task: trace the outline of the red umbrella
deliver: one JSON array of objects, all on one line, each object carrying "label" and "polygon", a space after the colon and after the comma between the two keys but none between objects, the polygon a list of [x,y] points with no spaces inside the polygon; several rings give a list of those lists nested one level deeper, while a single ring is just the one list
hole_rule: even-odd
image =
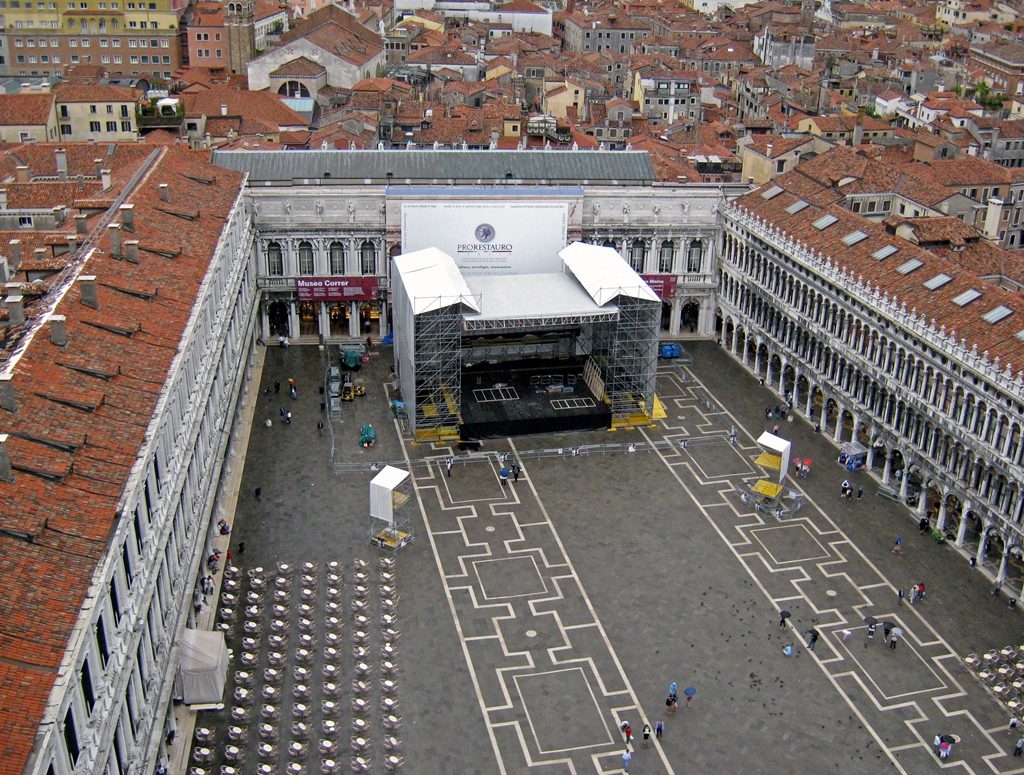
[{"label": "red umbrella", "polygon": [[803,464],[809,468],[812,464],[812,460],[810,459],[806,459],[806,457],[803,461]]},{"label": "red umbrella", "polygon": [[794,463],[797,465],[801,465],[804,461],[800,458],[794,458]]}]

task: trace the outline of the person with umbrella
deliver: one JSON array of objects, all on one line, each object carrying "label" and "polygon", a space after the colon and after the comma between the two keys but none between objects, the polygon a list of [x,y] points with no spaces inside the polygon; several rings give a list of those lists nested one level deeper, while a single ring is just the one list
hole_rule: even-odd
[{"label": "person with umbrella", "polygon": [[939,755],[941,759],[945,759],[949,757],[953,743],[957,742],[957,738],[955,736],[946,734],[947,735],[942,735],[939,750]]},{"label": "person with umbrella", "polygon": [[883,642],[887,642],[893,629],[895,625],[892,622],[886,621],[883,624]]},{"label": "person with umbrella", "polygon": [[780,614],[779,625],[780,629],[785,629],[786,625],[786,620],[791,617],[791,613],[786,610],[781,610],[779,616]]},{"label": "person with umbrella", "polygon": [[689,708],[697,692],[697,690],[693,687],[684,689],[684,694],[686,697],[686,707]]},{"label": "person with umbrella", "polygon": [[864,617],[864,621],[868,626],[867,635],[868,639],[873,639],[876,630],[877,624],[877,618],[870,616]]},{"label": "person with umbrella", "polygon": [[889,647],[892,651],[896,649],[899,638],[903,633],[902,629],[898,627],[894,627],[891,631],[891,637],[889,641]]},{"label": "person with umbrella", "polygon": [[507,485],[507,482],[511,472],[508,467],[502,466],[499,472],[500,482],[503,487]]}]

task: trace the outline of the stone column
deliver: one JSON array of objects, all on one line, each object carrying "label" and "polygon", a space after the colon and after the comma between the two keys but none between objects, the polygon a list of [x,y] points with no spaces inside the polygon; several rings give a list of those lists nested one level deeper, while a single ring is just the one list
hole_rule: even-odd
[{"label": "stone column", "polygon": [[893,451],[891,448],[888,452],[883,469],[882,484],[887,486],[891,479],[892,469],[891,460]]},{"label": "stone column", "polygon": [[997,582],[1001,583],[1005,580],[1008,561],[1010,554],[1009,550],[1012,544],[1004,543],[1004,549],[1000,561],[1000,563],[996,578]]},{"label": "stone column", "polygon": [[295,338],[299,336],[300,329],[300,325],[298,307],[298,302],[295,300],[289,300],[289,338]]},{"label": "stone column", "polygon": [[359,339],[361,335],[360,325],[359,308],[361,303],[353,301],[349,303],[349,336],[354,339]]},{"label": "stone column", "polygon": [[681,299],[674,296],[670,301],[671,309],[669,327],[669,333],[672,335],[678,335],[680,332],[680,321]]},{"label": "stone column", "polygon": [[946,493],[944,493],[940,501],[936,524],[936,529],[941,532],[945,532],[945,530],[948,518],[948,510]]},{"label": "stone column", "polygon": [[842,420],[844,412],[844,407],[840,405],[837,407],[836,418],[836,428],[834,434],[834,440],[837,445],[841,443],[842,439],[841,435],[842,433]]},{"label": "stone column", "polygon": [[318,302],[318,328],[321,336],[324,340],[330,337],[330,319],[329,304],[325,302]]},{"label": "stone column", "polygon": [[988,537],[989,524],[985,522],[981,535],[975,557],[976,565],[980,567],[982,565],[985,552],[985,549]]},{"label": "stone column", "polygon": [[961,520],[958,529],[955,544],[958,548],[963,548],[967,526],[967,518],[972,506],[971,501],[965,501],[961,510]]}]

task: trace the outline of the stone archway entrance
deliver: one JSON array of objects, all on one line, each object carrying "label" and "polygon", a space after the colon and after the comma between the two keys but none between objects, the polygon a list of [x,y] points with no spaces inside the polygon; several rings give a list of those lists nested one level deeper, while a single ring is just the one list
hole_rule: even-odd
[{"label": "stone archway entrance", "polygon": [[267,316],[270,336],[291,336],[289,328],[289,305],[286,301],[277,300],[269,303],[267,307]]}]

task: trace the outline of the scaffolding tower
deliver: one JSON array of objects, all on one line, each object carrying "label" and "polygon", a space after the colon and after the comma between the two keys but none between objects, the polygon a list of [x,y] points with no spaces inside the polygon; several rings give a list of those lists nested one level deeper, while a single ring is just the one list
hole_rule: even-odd
[{"label": "scaffolding tower", "polygon": [[460,304],[450,304],[416,316],[414,325],[415,373],[415,420],[416,438],[420,441],[436,441],[458,438],[461,415],[461,368],[462,310]]},{"label": "scaffolding tower", "polygon": [[594,323],[592,331],[591,355],[600,372],[605,400],[611,405],[613,420],[629,420],[639,414],[649,419],[655,416],[655,392],[658,348],[657,334],[660,312],[659,303],[620,294],[615,300],[619,315],[614,321]]}]

